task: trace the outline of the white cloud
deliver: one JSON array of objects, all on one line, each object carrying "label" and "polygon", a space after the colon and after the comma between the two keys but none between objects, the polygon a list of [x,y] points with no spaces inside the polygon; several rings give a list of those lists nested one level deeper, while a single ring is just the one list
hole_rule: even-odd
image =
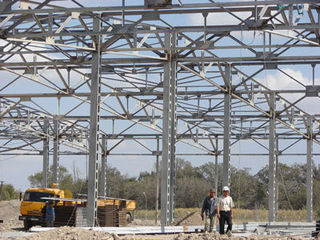
[{"label": "white cloud", "polygon": [[[223,13],[209,13],[207,19],[207,24],[208,26],[213,25],[230,25],[239,24],[241,21],[235,17],[229,14]],[[203,14],[193,14],[189,16],[189,24],[195,26],[204,25],[204,19],[202,15]],[[237,12],[239,13],[235,13],[235,15],[242,19],[244,19],[250,16],[252,12]]]},{"label": "white cloud", "polygon": [[[217,26],[236,25],[240,24],[241,22],[237,17],[241,19],[244,20],[248,18],[253,19],[251,12],[233,12],[238,17],[229,14],[225,12],[223,13],[209,13],[207,19],[207,25]],[[261,41],[263,36],[263,31],[257,31],[251,30],[253,31],[231,31],[231,35],[237,38],[242,41],[252,44],[255,42]],[[296,37],[296,35],[293,31],[289,30],[276,30],[272,36],[273,42],[276,40],[281,41],[285,41],[291,37]],[[204,17],[200,14],[194,14],[188,15],[189,21],[186,22],[192,26],[204,26]],[[283,21],[282,16],[278,16],[279,21]],[[289,37],[276,35],[276,33],[289,36]],[[277,13],[274,10],[272,13],[273,14]],[[244,25],[243,23],[240,25]]]},{"label": "white cloud", "polygon": [[311,84],[311,80],[310,80],[304,76],[304,74],[300,71],[295,70],[290,68],[284,68],[283,71],[289,75],[289,76],[285,75],[285,74],[278,71],[274,74],[267,74],[266,77],[265,82],[268,88],[270,88],[274,90],[279,90],[284,89],[288,90],[299,89],[303,89],[303,86],[302,86],[289,77],[290,76],[294,77],[297,80],[304,85],[309,85]]},{"label": "white cloud", "polygon": [[[258,80],[267,87],[273,90],[306,90],[303,86],[294,81],[290,76],[294,78],[302,84],[306,86],[308,85],[312,85],[311,79],[307,78],[305,74],[301,71],[290,68],[286,68],[282,69],[286,74],[279,71],[271,73],[266,72],[265,78]],[[296,105],[301,108],[305,111],[311,114],[320,113],[320,109],[313,107],[318,105],[320,102],[318,97],[307,97]],[[305,93],[292,93],[288,94],[279,94],[283,97],[290,102],[294,102],[299,99],[305,95]],[[320,82],[320,79],[316,79],[315,82]]]}]

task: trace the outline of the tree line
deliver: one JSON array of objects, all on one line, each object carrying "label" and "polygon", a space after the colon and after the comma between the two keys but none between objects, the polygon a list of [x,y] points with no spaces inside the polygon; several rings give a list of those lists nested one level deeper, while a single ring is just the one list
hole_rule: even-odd
[{"label": "tree line", "polygon": [[[194,168],[189,161],[177,158],[176,163],[176,175],[175,206],[178,208],[189,208],[200,207],[204,198],[208,193],[209,189],[215,187],[215,164],[210,162]],[[138,209],[154,209],[156,201],[156,173],[154,170],[147,172],[141,172],[138,177],[129,177],[113,167],[107,166],[107,195],[111,197],[116,197],[136,200]],[[268,209],[268,165],[255,174],[251,174],[249,169],[239,169],[231,166],[230,177],[230,183],[231,194],[237,208],[252,209]],[[295,210],[306,208],[306,182],[307,170],[306,165],[302,164],[287,165],[279,163],[278,203],[279,209],[290,209]],[[59,187],[63,189],[67,189],[71,191],[76,198],[78,194],[87,194],[87,180],[79,177],[76,170],[72,173],[68,172],[66,168],[60,166],[58,175],[60,180]],[[320,171],[319,167],[314,166],[313,171],[313,187],[314,211],[320,213],[320,180]],[[32,187],[40,187],[42,179],[42,171],[32,175],[28,179]],[[221,193],[222,184],[221,182],[222,164],[218,164],[218,194]],[[52,184],[52,166],[49,172],[49,183]]]},{"label": "tree line", "polygon": [[3,181],[0,185],[0,201],[2,200],[6,200],[17,199],[19,196],[19,191],[16,190],[13,186],[14,185],[8,184],[4,184]]}]

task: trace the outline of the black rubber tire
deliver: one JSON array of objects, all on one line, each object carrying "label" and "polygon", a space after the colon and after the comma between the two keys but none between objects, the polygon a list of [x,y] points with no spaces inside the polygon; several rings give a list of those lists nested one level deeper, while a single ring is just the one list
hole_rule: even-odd
[{"label": "black rubber tire", "polygon": [[32,227],[32,222],[28,220],[24,220],[24,230],[27,231]]},{"label": "black rubber tire", "polygon": [[132,221],[132,217],[130,213],[128,212],[126,215],[126,217],[127,223],[131,223]]}]

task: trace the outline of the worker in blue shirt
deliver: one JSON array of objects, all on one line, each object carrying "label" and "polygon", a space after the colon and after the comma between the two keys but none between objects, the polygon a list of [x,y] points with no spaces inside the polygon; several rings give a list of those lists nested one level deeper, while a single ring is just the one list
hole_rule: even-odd
[{"label": "worker in blue shirt", "polygon": [[46,216],[45,214],[46,226],[49,227],[54,227],[55,216],[55,212],[54,205],[53,201],[50,201],[47,206],[46,209]]},{"label": "worker in blue shirt", "polygon": [[217,215],[218,209],[218,200],[215,196],[215,191],[214,189],[210,189],[209,194],[204,200],[203,205],[201,210],[201,214],[202,220],[206,221],[205,222],[204,229],[205,232],[210,231],[208,232],[212,232],[215,220],[215,216]]}]

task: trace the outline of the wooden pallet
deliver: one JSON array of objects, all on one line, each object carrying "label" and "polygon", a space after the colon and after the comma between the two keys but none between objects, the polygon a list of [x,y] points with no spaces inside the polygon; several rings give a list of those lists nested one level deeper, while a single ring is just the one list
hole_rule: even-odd
[{"label": "wooden pallet", "polygon": [[118,205],[108,205],[103,207],[98,207],[98,222],[100,226],[115,227],[126,226],[127,224],[126,214],[126,210],[120,210]]}]

